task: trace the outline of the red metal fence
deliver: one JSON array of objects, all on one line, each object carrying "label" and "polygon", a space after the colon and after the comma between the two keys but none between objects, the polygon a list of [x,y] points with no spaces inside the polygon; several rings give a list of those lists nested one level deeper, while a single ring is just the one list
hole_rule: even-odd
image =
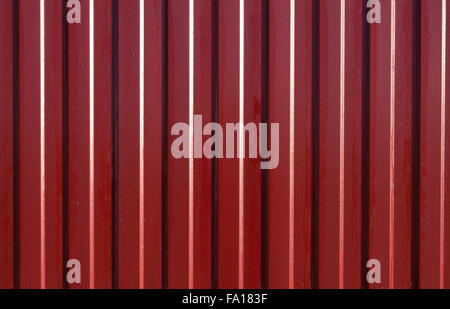
[{"label": "red metal fence", "polygon": [[[381,24],[367,24],[366,0],[81,0],[81,24],[66,23],[66,0],[0,0],[0,288],[20,288],[189,288],[450,288],[450,198],[449,194],[450,134],[447,128],[450,112],[446,91],[448,66],[447,0],[381,0]],[[280,122],[280,161],[277,169],[261,171],[259,159],[176,159],[170,154],[172,125],[178,122],[188,123],[192,114],[202,115],[204,123]],[[67,284],[65,263],[71,258],[81,261],[81,284]],[[377,258],[381,264],[381,284],[366,283],[366,261]]]}]

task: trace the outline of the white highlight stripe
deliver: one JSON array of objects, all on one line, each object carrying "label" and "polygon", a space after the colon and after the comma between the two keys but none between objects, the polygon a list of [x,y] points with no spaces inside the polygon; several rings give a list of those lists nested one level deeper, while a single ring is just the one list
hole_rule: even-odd
[{"label": "white highlight stripe", "polygon": [[239,288],[244,289],[244,164],[243,160],[244,156],[244,0],[240,0],[240,34],[239,67],[239,121],[240,125],[239,134]]},{"label": "white highlight stripe", "polygon": [[344,287],[344,251],[345,207],[345,28],[346,18],[345,14],[346,4],[345,0],[341,0],[341,10],[340,33],[340,156],[340,165],[339,163],[340,171],[339,170],[340,178],[340,198],[339,215],[340,219],[339,222],[339,270],[339,286],[342,290]]},{"label": "white highlight stripe", "polygon": [[189,288],[194,289],[194,149],[193,151],[194,144],[193,135],[194,129],[194,125],[193,121],[194,117],[194,0],[189,0]]},{"label": "white highlight stripe", "polygon": [[45,242],[46,234],[46,214],[45,210],[46,202],[45,165],[45,87],[45,0],[40,0],[40,157],[40,176],[41,180],[40,189],[40,256],[41,288],[46,288],[46,240]]},{"label": "white highlight stripe", "polygon": [[145,265],[144,260],[144,251],[145,247],[144,240],[145,235],[144,231],[144,217],[145,213],[144,206],[144,127],[145,129],[144,120],[144,30],[144,0],[140,0],[140,12],[139,27],[140,31],[139,42],[140,57],[139,62],[139,76],[140,80],[139,93],[139,116],[140,122],[139,126],[140,130],[139,135],[140,142],[139,161],[140,166],[139,167],[140,172],[139,177],[139,253],[139,285],[142,290],[144,287],[144,269]]},{"label": "white highlight stripe", "polygon": [[90,0],[89,5],[89,79],[89,249],[89,285],[91,289],[95,288],[95,261],[94,263],[95,256],[94,247],[95,249],[94,228],[95,230],[94,215],[95,210],[94,207],[94,5],[93,0]]},{"label": "white highlight stripe", "polygon": [[295,223],[294,219],[295,213],[295,194],[294,181],[295,173],[294,175],[295,163],[295,42],[295,0],[291,0],[290,13],[290,162],[289,185],[289,289],[295,289],[294,280],[294,269],[295,265],[294,261],[295,229]]},{"label": "white highlight stripe", "polygon": [[389,271],[390,275],[389,282],[389,287],[394,289],[394,216],[395,212],[394,197],[394,193],[395,185],[394,187],[395,154],[395,70],[396,52],[395,48],[396,36],[396,0],[391,0],[391,62],[390,67],[391,71],[390,82],[391,87],[390,98],[390,222],[389,259]]},{"label": "white highlight stripe", "polygon": [[447,0],[442,0],[442,53],[441,57],[442,61],[441,66],[441,173],[440,177],[441,181],[440,188],[440,288],[445,289],[445,184],[445,163],[446,149],[445,151],[446,143],[446,22]]}]

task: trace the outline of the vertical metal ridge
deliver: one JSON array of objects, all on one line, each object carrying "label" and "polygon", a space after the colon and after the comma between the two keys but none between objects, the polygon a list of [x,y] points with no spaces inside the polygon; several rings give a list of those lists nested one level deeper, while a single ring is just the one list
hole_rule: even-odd
[{"label": "vertical metal ridge", "polygon": [[319,93],[320,87],[319,82],[320,72],[319,61],[320,39],[320,2],[315,0],[311,0],[313,9],[312,24],[312,98],[311,102],[312,108],[311,135],[312,149],[311,153],[312,157],[311,182],[311,287],[314,289],[318,288],[318,273],[319,229],[318,231],[319,215],[318,209],[319,203],[319,135],[320,125],[319,106]]},{"label": "vertical metal ridge", "polygon": [[[370,238],[369,231],[370,217],[369,208],[370,198],[369,194],[370,176],[370,64],[371,54],[370,50],[371,46],[370,41],[370,25],[367,21],[363,13],[362,15],[362,36],[363,34],[362,43],[362,74],[363,78],[362,89],[362,133],[361,150],[362,156],[361,165],[361,273],[363,274],[366,270],[366,264],[369,259],[369,244]],[[367,289],[368,287],[368,283],[365,276],[361,276],[361,287]],[[366,0],[362,0],[362,11],[364,12],[366,8]]]},{"label": "vertical metal ridge", "polygon": [[62,242],[62,256],[63,260],[62,267],[62,280],[64,289],[68,289],[68,283],[65,277],[66,269],[65,263],[69,260],[69,194],[69,134],[68,132],[69,128],[68,97],[68,24],[66,19],[67,9],[65,0],[61,0],[62,4],[62,18],[61,22],[62,30],[61,48],[62,54],[62,70],[61,74],[62,84],[62,135],[63,149],[62,158],[63,192],[62,227],[63,231]]},{"label": "vertical metal ridge", "polygon": [[161,190],[162,200],[161,209],[162,213],[161,236],[162,247],[161,254],[162,269],[161,274],[161,285],[163,289],[168,289],[168,55],[168,0],[162,0],[161,11],[162,26],[161,29],[161,48],[162,76],[161,80],[162,94],[162,122],[161,120],[162,128],[162,148],[162,170],[161,177],[162,183]]},{"label": "vertical metal ridge", "polygon": [[394,252],[395,246],[394,240],[395,232],[394,222],[395,208],[395,185],[394,181],[395,163],[395,70],[396,52],[395,48],[396,40],[396,10],[395,12],[396,4],[396,0],[391,0],[391,29],[390,38],[391,42],[390,53],[390,191],[389,202],[390,200],[389,211],[389,254],[389,287],[394,289],[394,260],[395,256]]},{"label": "vertical metal ridge", "polygon": [[339,134],[340,138],[339,145],[339,176],[340,180],[339,185],[339,286],[342,290],[344,287],[344,246],[345,218],[345,144],[345,26],[346,20],[345,16],[346,4],[345,0],[341,0],[340,25],[340,130]]},{"label": "vertical metal ridge", "polygon": [[244,75],[244,27],[244,0],[239,0],[240,10],[240,24],[239,28],[240,33],[239,40],[239,125],[240,123],[239,132],[239,203],[239,285],[238,283],[239,289],[244,289],[244,164],[243,160],[244,154],[243,150],[244,148]]},{"label": "vertical metal ridge", "polygon": [[289,127],[290,133],[290,143],[289,147],[290,151],[289,156],[289,264],[288,268],[289,276],[289,289],[295,289],[295,276],[294,274],[295,266],[295,193],[294,180],[295,182],[295,50],[296,38],[295,27],[296,27],[295,0],[291,0],[290,3],[290,106],[290,111],[289,109],[290,119]]},{"label": "vertical metal ridge", "polygon": [[119,276],[118,272],[119,262],[119,238],[118,233],[119,215],[118,210],[119,192],[118,155],[118,140],[119,136],[118,131],[118,120],[119,114],[118,103],[119,95],[118,91],[119,73],[119,56],[118,52],[119,48],[119,0],[112,0],[112,79],[111,97],[112,103],[111,116],[112,140],[111,144],[112,148],[112,216],[112,235],[111,239],[112,243],[112,288],[117,289],[119,286]]},{"label": "vertical metal ridge", "polygon": [[445,288],[445,226],[445,218],[445,172],[446,166],[445,162],[446,152],[446,79],[446,57],[447,53],[446,46],[447,9],[447,0],[442,0],[442,31],[441,70],[441,151],[440,184],[440,252],[439,256],[440,260],[440,288],[443,289]]},{"label": "vertical metal ridge", "polygon": [[139,143],[139,285],[140,289],[144,288],[145,281],[144,276],[145,265],[144,261],[145,249],[145,244],[144,240],[145,234],[144,224],[145,220],[144,200],[145,196],[144,189],[144,136],[145,132],[144,113],[144,62],[145,58],[144,51],[144,34],[145,30],[144,21],[145,16],[144,9],[144,0],[140,0],[139,5],[139,75]]},{"label": "vertical metal ridge", "polygon": [[194,34],[194,0],[189,0],[189,215],[188,222],[189,220],[188,228],[189,254],[188,258],[189,278],[189,288],[194,289],[194,215],[194,136],[193,138],[194,132]]},{"label": "vertical metal ridge", "polygon": [[[269,0],[262,0],[262,21],[261,42],[262,46],[261,69],[261,102],[262,106],[261,111],[261,123],[269,123],[270,116],[269,115],[269,43],[270,45],[269,36]],[[265,289],[269,287],[269,188],[268,183],[269,174],[267,170],[263,169],[261,171],[261,288]],[[268,126],[268,136],[270,136],[270,126]]]},{"label": "vertical metal ridge", "polygon": [[19,79],[20,75],[20,70],[19,49],[20,45],[19,36],[20,32],[19,13],[19,0],[11,0],[13,3],[13,22],[12,24],[13,40],[13,103],[13,165],[14,169],[13,174],[13,197],[14,219],[14,233],[13,237],[14,247],[14,288],[16,289],[20,288],[20,220],[20,141],[20,95],[19,97],[20,83]]},{"label": "vertical metal ridge", "polygon": [[421,90],[421,23],[422,25],[421,16],[422,16],[421,9],[422,0],[414,0],[413,7],[413,37],[412,56],[413,60],[412,69],[412,111],[412,163],[411,216],[411,288],[419,288],[420,264],[420,181],[421,143]]},{"label": "vertical metal ridge", "polygon": [[[211,259],[211,286],[214,290],[218,288],[219,276],[218,268],[219,249],[219,233],[218,190],[219,190],[218,183],[218,160],[215,156],[212,160],[211,181],[212,186],[211,207],[211,246],[212,250]],[[212,122],[219,123],[218,89],[219,57],[219,46],[218,42],[219,30],[219,11],[218,0],[212,0],[212,35],[211,40],[212,44],[211,48],[212,60],[211,69],[212,67],[211,77],[211,92],[212,96],[211,106]]]},{"label": "vertical metal ridge", "polygon": [[95,225],[94,216],[95,218],[95,209],[94,190],[95,186],[94,171],[94,154],[95,150],[94,139],[94,95],[94,4],[93,0],[90,0],[89,5],[89,288],[95,288]]},{"label": "vertical metal ridge", "polygon": [[46,204],[46,170],[45,149],[46,145],[45,136],[45,72],[45,27],[45,0],[40,0],[40,286],[43,290],[46,286],[46,223],[46,214],[45,210]]}]

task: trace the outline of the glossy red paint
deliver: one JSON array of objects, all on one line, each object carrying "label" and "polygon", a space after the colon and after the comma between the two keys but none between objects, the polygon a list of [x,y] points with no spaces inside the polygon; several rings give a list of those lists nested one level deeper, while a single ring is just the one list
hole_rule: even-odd
[{"label": "glossy red paint", "polygon": [[14,282],[14,209],[14,186],[13,182],[14,176],[14,168],[13,147],[14,143],[13,132],[13,96],[13,63],[12,59],[13,51],[13,33],[11,29],[13,22],[12,14],[13,10],[13,3],[10,1],[5,1],[0,4],[0,17],[3,23],[10,26],[0,28],[0,43],[2,47],[0,50],[0,88],[0,96],[2,99],[0,106],[0,143],[1,147],[0,166],[1,187],[0,194],[0,224],[2,228],[0,235],[0,241],[3,245],[0,248],[0,288],[14,288]]},{"label": "glossy red paint", "polygon": [[19,126],[20,150],[20,214],[20,288],[39,288],[43,287],[41,272],[41,231],[40,227],[41,211],[41,159],[41,155],[40,118],[41,114],[40,83],[40,1],[19,1],[19,44],[20,48],[19,55],[19,111],[21,121]]},{"label": "glossy red paint", "polygon": [[[90,0],[81,0],[82,24],[65,24],[63,1],[44,1],[43,13],[37,0],[0,1],[0,288],[262,288],[446,288],[450,287],[449,196],[449,110],[448,99],[449,3],[445,0],[381,0],[381,24],[366,24],[366,9],[364,0]],[[203,116],[203,124],[216,120],[219,124],[268,121],[280,123],[280,161],[276,170],[260,170],[260,159],[175,159],[171,154],[171,127],[178,122],[189,123],[194,114]],[[65,265],[69,258],[81,261],[81,284],[65,284]],[[366,283],[366,261],[377,258],[381,263],[381,284]],[[145,20],[140,28],[141,8]],[[42,12],[45,27],[40,27]]]},{"label": "glossy red paint", "polygon": [[162,282],[161,277],[162,271],[162,208],[152,206],[155,205],[162,205],[162,180],[161,175],[163,171],[162,158],[162,108],[162,64],[161,60],[162,44],[161,34],[162,32],[162,21],[161,16],[162,8],[162,4],[160,0],[145,0],[145,28],[144,37],[145,41],[144,50],[145,55],[144,62],[144,117],[145,121],[144,128],[144,158],[145,162],[144,169],[144,218],[145,222],[144,227],[144,288],[162,288]]},{"label": "glossy red paint", "polygon": [[[239,286],[240,275],[239,234],[239,159],[218,160],[218,187],[222,188],[218,192],[218,288],[231,288]],[[228,1],[219,1],[218,50],[218,113],[219,123],[223,126],[227,123],[239,123],[239,20],[239,0],[234,0]]]}]

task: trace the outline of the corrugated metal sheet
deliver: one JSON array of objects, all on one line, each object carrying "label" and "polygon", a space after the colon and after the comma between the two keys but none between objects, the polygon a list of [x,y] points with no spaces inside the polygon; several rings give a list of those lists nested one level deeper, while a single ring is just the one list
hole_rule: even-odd
[{"label": "corrugated metal sheet", "polygon": [[[381,24],[367,24],[366,0],[81,0],[81,24],[66,24],[66,0],[0,0],[0,288],[212,288],[450,288],[450,199],[449,192],[450,136],[446,124],[449,120],[447,87],[448,51],[447,0],[381,0]],[[260,159],[175,159],[170,153],[172,126],[178,122],[190,122],[194,114],[203,116],[203,123],[280,122],[280,161],[277,169],[260,171]],[[71,258],[81,261],[81,284],[67,284],[65,263]],[[367,260],[378,259],[381,264],[381,284],[366,283]]]}]

